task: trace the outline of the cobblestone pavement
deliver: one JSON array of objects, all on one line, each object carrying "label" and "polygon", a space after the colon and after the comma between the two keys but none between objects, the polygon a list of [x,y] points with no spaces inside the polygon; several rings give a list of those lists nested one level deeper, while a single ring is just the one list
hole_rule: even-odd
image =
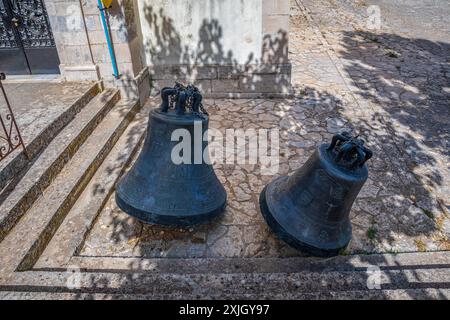
[{"label": "cobblestone pavement", "polygon": [[[379,244],[389,238],[399,243],[398,235],[407,236],[401,245],[391,247],[396,250],[425,250],[448,249],[449,222],[448,215],[450,187],[449,158],[449,121],[450,117],[449,102],[449,56],[450,51],[448,25],[442,22],[424,28],[420,22],[428,18],[435,22],[450,9],[448,5],[441,2],[400,1],[394,4],[383,1],[322,1],[296,0],[297,8],[309,13],[316,36],[320,39],[344,80],[353,97],[350,103],[359,107],[360,111],[354,112],[346,107],[343,115],[361,130],[370,131],[371,136],[366,132],[366,138],[372,143],[378,140],[385,152],[378,155],[391,160],[399,181],[398,190],[393,189],[390,194],[395,200],[378,216],[374,227],[378,230]],[[380,4],[382,22],[380,30],[368,30],[368,9],[371,4]],[[432,41],[420,38],[427,29],[430,33],[434,27],[435,39],[442,41]],[[390,231],[381,229],[380,221],[395,218],[397,223],[385,225],[391,227]],[[421,213],[432,219],[428,227],[424,227],[423,217],[419,218]],[[395,213],[391,210],[396,208],[404,213]],[[410,17],[404,22],[405,11]],[[394,237],[386,236],[393,233]]]},{"label": "cobblestone pavement", "polygon": [[[291,100],[212,100],[205,102],[211,114],[211,126],[223,131],[228,128],[279,128],[281,137],[281,160],[279,174],[291,173],[305,162],[318,144],[329,140],[334,133],[343,129],[352,129],[366,139],[376,155],[369,163],[370,177],[352,209],[353,239],[346,253],[403,252],[450,250],[450,224],[448,211],[449,177],[448,163],[449,137],[449,85],[448,44],[412,38],[413,32],[403,36],[395,33],[387,27],[377,31],[368,31],[365,26],[368,2],[293,0],[291,17],[290,58],[293,64],[293,80],[295,98]],[[226,187],[229,196],[228,207],[223,217],[210,224],[185,230],[179,230],[143,225],[121,212],[117,207],[112,196],[87,239],[80,254],[90,256],[199,257],[284,257],[301,255],[276,239],[268,229],[259,212],[258,205],[259,192],[274,176],[261,175],[258,166],[216,165],[217,174]]]}]

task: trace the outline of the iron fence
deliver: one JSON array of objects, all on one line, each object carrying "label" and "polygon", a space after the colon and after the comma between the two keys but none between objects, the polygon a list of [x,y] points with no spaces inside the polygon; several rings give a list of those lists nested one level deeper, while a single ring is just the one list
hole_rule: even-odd
[{"label": "iron fence", "polygon": [[6,77],[4,73],[0,73],[0,88],[2,92],[6,105],[6,114],[3,114],[3,111],[0,111],[0,126],[1,124],[0,133],[0,162],[4,159],[11,153],[16,149],[22,146],[24,153],[28,158],[28,154],[20,132],[16,121],[9,101],[7,96],[2,82]]}]

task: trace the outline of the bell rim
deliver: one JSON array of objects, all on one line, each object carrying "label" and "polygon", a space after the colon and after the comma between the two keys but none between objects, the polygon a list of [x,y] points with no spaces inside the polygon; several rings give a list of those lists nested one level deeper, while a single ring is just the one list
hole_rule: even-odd
[{"label": "bell rim", "polygon": [[[125,191],[124,183],[128,176],[129,172],[122,176],[116,185],[115,192],[116,203],[119,205],[118,198],[123,205],[123,208],[119,206],[124,212],[129,213],[128,210],[136,212],[139,214],[149,214],[157,216],[167,216],[169,220],[175,217],[187,218],[200,215],[207,215],[212,212],[213,212],[219,208],[226,206],[228,196],[225,189],[213,171],[212,177],[213,176],[215,181],[215,185],[218,189],[218,192],[215,197],[218,201],[209,201],[209,206],[203,206],[203,211],[196,210],[195,213],[190,213],[191,210],[184,208],[179,208],[170,210],[164,207],[158,206],[149,207],[141,206],[141,202],[137,199],[130,196],[129,192]],[[194,194],[188,201],[198,204],[200,203],[194,199]],[[147,195],[155,195],[155,190],[154,190]],[[190,186],[186,186],[187,189]]]},{"label": "bell rim", "polygon": [[309,254],[313,256],[324,257],[329,257],[339,255],[339,253],[347,247],[350,242],[352,235],[351,230],[349,233],[349,238],[344,245],[332,248],[328,247],[319,247],[306,241],[305,239],[300,240],[299,238],[291,234],[276,218],[270,209],[270,205],[267,199],[266,194],[270,185],[284,178],[287,180],[288,176],[284,176],[276,179],[264,187],[260,194],[259,203],[261,213],[268,225],[279,239],[280,239],[295,249]]},{"label": "bell rim", "polygon": [[174,215],[155,213],[139,209],[129,204],[121,198],[119,194],[116,191],[115,199],[118,206],[123,212],[133,217],[146,224],[161,225],[169,227],[185,227],[195,225],[205,224],[219,216],[224,212],[227,204],[227,198],[225,195],[225,200],[217,208],[201,213],[197,213],[189,215]]}]

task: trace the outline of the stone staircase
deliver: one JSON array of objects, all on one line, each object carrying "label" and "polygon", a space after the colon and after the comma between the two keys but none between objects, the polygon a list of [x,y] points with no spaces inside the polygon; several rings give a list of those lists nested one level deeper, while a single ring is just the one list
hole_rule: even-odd
[{"label": "stone staircase", "polygon": [[[141,107],[138,101],[121,101],[119,89],[103,89],[102,83],[97,83],[66,112],[62,115],[34,140],[30,144],[31,160],[19,166],[17,164],[22,155],[18,155],[11,161],[12,165],[4,167],[0,174],[4,183],[1,188],[0,199],[0,244],[3,255],[0,263],[2,271],[11,270],[26,270],[33,265],[34,257],[38,257],[51,237],[113,148],[127,150],[126,145],[131,142],[134,147],[142,136],[145,129],[145,123],[140,123],[139,129],[129,124],[137,121],[136,114],[140,111]],[[106,169],[108,177],[112,167],[125,160],[114,158]],[[95,192],[102,192],[103,182]],[[131,154],[124,154],[123,159],[129,158]],[[121,144],[115,145],[119,139]]]},{"label": "stone staircase", "polygon": [[[375,277],[380,279],[381,283],[379,287],[368,287],[371,282],[366,270],[367,263],[374,263],[385,257],[374,256],[365,261],[357,261],[359,257],[342,257],[326,261],[318,261],[308,258],[270,259],[242,259],[238,261],[223,259],[195,259],[174,259],[184,261],[161,261],[162,267],[156,260],[140,268],[128,266],[128,270],[123,270],[112,264],[96,260],[97,264],[81,267],[78,280],[69,279],[75,275],[69,265],[69,272],[63,269],[34,269],[30,271],[23,271],[6,285],[0,286],[0,298],[15,299],[19,298],[34,299],[153,299],[253,299],[446,299],[450,297],[448,265],[440,265],[434,262],[440,259],[439,254],[425,254],[426,258],[433,263],[420,265],[413,255],[398,257],[381,267],[379,273]],[[73,281],[78,284],[74,289],[67,286]],[[405,265],[408,259],[411,265]]]},{"label": "stone staircase", "polygon": [[27,149],[30,159],[27,158],[21,149],[16,150],[0,163],[0,202],[3,202],[4,198],[14,189],[16,185],[21,179],[23,175],[32,164],[33,162],[58,133],[75,118],[75,117],[88,103],[102,91],[102,83],[94,83],[63,112],[60,113],[44,130],[34,137],[31,141],[27,141]]},{"label": "stone staircase", "polygon": [[[144,137],[149,109],[153,107],[153,100],[141,107],[138,102],[122,101],[119,92],[114,89],[103,89],[99,86],[98,91],[52,138],[24,170],[12,190],[3,188],[0,208],[0,299],[120,299],[196,299],[200,298],[223,299],[411,299],[419,298],[438,299],[450,299],[450,256],[447,252],[339,256],[328,260],[305,257],[279,258],[156,258],[92,256],[79,255],[85,239],[113,192],[117,180],[133,161]],[[375,271],[369,267],[377,266]]]},{"label": "stone staircase", "polygon": [[116,105],[120,98],[117,90],[107,89],[97,95],[84,106],[73,118],[50,142],[38,156],[28,167],[23,169],[23,173],[20,179],[12,190],[9,188],[3,191],[1,195],[3,200],[0,206],[0,239],[2,239],[23,214],[27,211],[61,171],[70,159],[72,159],[80,147],[93,132],[101,121],[106,117],[112,108]]}]

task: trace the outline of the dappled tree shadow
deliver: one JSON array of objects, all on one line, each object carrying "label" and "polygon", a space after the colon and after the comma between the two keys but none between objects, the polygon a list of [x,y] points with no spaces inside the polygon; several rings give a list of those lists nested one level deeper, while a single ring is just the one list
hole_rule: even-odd
[{"label": "dappled tree shadow", "polygon": [[[428,215],[433,215],[437,224],[442,220],[449,207],[448,199],[450,180],[448,168],[450,132],[450,118],[449,67],[450,44],[434,42],[423,39],[412,39],[393,34],[377,34],[361,31],[359,32],[345,32],[342,41],[343,49],[338,53],[345,62],[345,69],[358,89],[357,94],[363,100],[369,101],[372,118],[354,119],[373,133],[375,138],[384,143],[387,156],[396,167],[395,169],[400,176],[399,183],[402,184],[403,194],[410,197],[413,203]],[[383,132],[372,127],[379,125],[384,128]]]},{"label": "dappled tree shadow", "polygon": [[419,165],[429,165],[431,170],[424,177],[423,183],[432,187],[437,187],[443,184],[442,173],[437,170],[437,161],[430,152],[430,148],[442,156],[448,157],[450,153],[450,129],[448,125],[450,117],[450,94],[448,90],[450,83],[448,76],[450,71],[449,61],[450,51],[450,44],[434,42],[423,39],[411,39],[391,34],[375,34],[367,32],[346,32],[343,39],[345,51],[340,52],[343,58],[353,62],[346,65],[345,70],[354,80],[354,84],[361,90],[364,97],[381,107],[380,111],[384,117],[389,130],[395,134],[393,137],[402,149]]},{"label": "dappled tree shadow", "polygon": [[[287,73],[275,75],[284,69],[280,66],[288,63],[287,54],[288,47],[287,32],[280,29],[277,35],[266,35],[263,40],[260,59],[259,52],[249,52],[245,62],[239,62],[233,51],[224,49],[223,43],[223,31],[222,27],[217,19],[204,19],[199,27],[197,44],[188,45],[183,43],[180,31],[176,29],[174,21],[161,8],[158,12],[151,6],[145,6],[144,11],[144,16],[153,33],[144,46],[150,57],[150,63],[155,87],[160,88],[172,84],[174,80],[190,82],[199,87],[205,95],[217,93],[227,96],[239,97],[241,93],[263,93],[271,94],[290,93],[290,77]],[[215,92],[210,80],[223,82],[223,88],[219,92]],[[222,72],[214,69],[220,66]]]},{"label": "dappled tree shadow", "polygon": [[[169,242],[177,239],[185,242],[191,239],[194,232],[203,230],[204,226],[193,227],[193,231],[185,230],[175,230],[171,228],[147,225],[142,224],[122,214],[119,216],[115,215],[112,220],[114,230],[110,239],[112,245],[121,245],[122,242],[136,239],[135,246],[138,250],[138,259],[129,264],[127,270],[115,270],[121,277],[123,285],[117,287],[105,276],[101,281],[106,283],[96,287],[96,280],[102,275],[92,276],[92,282],[99,292],[113,293],[118,294],[123,291],[133,294],[138,293],[132,288],[142,288],[144,283],[151,282],[152,273],[167,268],[167,258],[179,258],[178,247],[170,248]],[[319,131],[326,125],[328,120],[338,117],[343,117],[342,112],[346,107],[345,102],[326,91],[320,92],[312,88],[305,87],[295,100],[286,100],[280,111],[286,111],[293,107],[295,111],[295,120],[286,130],[287,134],[305,136],[304,142],[309,142],[313,134],[322,133],[323,140],[319,139],[310,145],[295,146],[292,150],[297,152],[291,159],[301,165],[312,152],[316,145],[331,137],[332,133]],[[352,129],[368,140],[371,148],[375,149],[376,156],[369,164],[371,177],[385,194],[397,195],[400,191],[392,187],[389,175],[398,175],[387,158],[385,152],[374,139],[378,136],[367,131],[369,123],[365,123],[352,119],[334,129]],[[422,269],[411,271],[409,267],[404,265],[390,266],[384,266],[387,262],[384,256],[362,254],[358,256],[363,265],[381,266],[381,271],[386,271],[381,289],[393,289],[408,288],[412,286],[411,281],[420,281],[422,274]],[[354,272],[359,282],[357,286],[360,290],[366,290],[366,267],[356,267],[343,256],[316,262],[320,267],[315,266],[304,270],[313,270],[323,273],[324,278],[329,273],[338,270]],[[354,212],[363,215],[382,215],[394,218],[396,213],[389,209],[388,204],[379,203],[384,208],[376,212],[370,212],[371,208],[365,207],[368,200],[375,206],[382,198],[377,199],[361,195],[359,202],[354,208]],[[185,282],[187,293],[207,294],[207,288],[192,287],[188,285],[191,277],[195,278],[197,270],[193,269],[189,273],[179,279]],[[154,258],[161,248],[168,254],[152,260],[153,269],[148,269],[149,258]],[[427,234],[435,230],[436,226],[432,224],[420,232],[416,230],[413,235]],[[395,241],[389,238],[389,233],[380,233],[378,240]],[[408,231],[397,230],[397,224],[389,223],[383,227],[402,232]],[[411,292],[410,298],[420,297],[424,299],[424,292],[418,293]],[[315,258],[304,257],[305,265],[317,260]],[[151,294],[151,289],[138,289],[144,294]],[[354,229],[361,228],[365,234],[367,227],[354,225]],[[206,228],[216,228],[217,224],[210,224]],[[256,105],[261,104],[263,100],[256,100]],[[384,294],[379,294],[378,298],[382,298]],[[241,295],[246,291],[242,288]],[[298,257],[303,255],[298,251]],[[375,293],[368,291],[367,295]],[[255,189],[256,194],[261,190]],[[434,284],[420,284],[424,286]],[[289,172],[296,169],[292,167]],[[376,122],[376,117],[371,120]],[[205,257],[200,254],[199,258]],[[416,223],[412,221],[407,223]]]}]

